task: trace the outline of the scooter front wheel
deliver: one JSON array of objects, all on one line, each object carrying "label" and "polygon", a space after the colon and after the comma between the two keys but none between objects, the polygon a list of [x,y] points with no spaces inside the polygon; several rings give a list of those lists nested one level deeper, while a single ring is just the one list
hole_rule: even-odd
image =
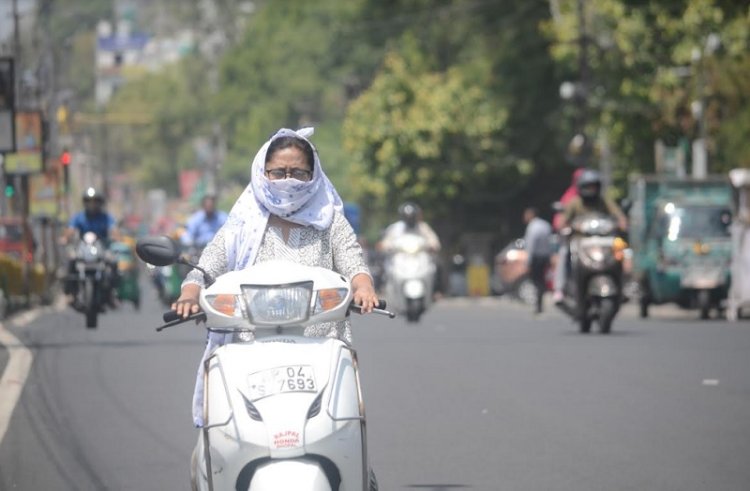
[{"label": "scooter front wheel", "polygon": [[604,298],[600,300],[599,315],[599,329],[602,334],[609,334],[611,331],[611,326],[617,311],[617,306],[615,300],[611,298]]}]

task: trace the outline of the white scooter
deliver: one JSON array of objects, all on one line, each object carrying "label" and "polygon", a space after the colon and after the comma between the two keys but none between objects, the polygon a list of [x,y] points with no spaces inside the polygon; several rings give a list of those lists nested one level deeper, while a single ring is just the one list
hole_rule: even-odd
[{"label": "white scooter", "polygon": [[397,312],[405,314],[408,322],[417,322],[432,302],[436,269],[435,261],[428,249],[426,239],[417,233],[405,233],[393,241],[391,249],[387,251],[385,295],[391,300],[391,307]]},{"label": "white scooter", "polygon": [[[208,331],[233,336],[234,340],[215,349],[205,359],[203,425],[193,455],[191,470],[193,490],[231,489],[255,491],[280,490],[341,491],[348,490],[377,490],[377,483],[367,462],[365,415],[355,349],[338,339],[303,336],[305,325],[342,320],[353,310],[351,285],[346,278],[330,270],[283,261],[270,261],[222,275],[201,292],[200,305],[204,311],[187,319],[205,320]],[[158,266],[185,261],[169,237],[151,237],[140,240],[136,251],[144,261]],[[168,311],[159,330],[185,321]],[[395,315],[377,308],[376,313]]]}]

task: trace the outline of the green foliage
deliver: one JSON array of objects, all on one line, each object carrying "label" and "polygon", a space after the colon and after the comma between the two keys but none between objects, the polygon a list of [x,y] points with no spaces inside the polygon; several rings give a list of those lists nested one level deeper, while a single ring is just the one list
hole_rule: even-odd
[{"label": "green foliage", "polygon": [[[673,146],[680,140],[699,137],[699,123],[691,114],[691,105],[700,100],[704,101],[706,132],[709,139],[710,172],[721,173],[742,162],[747,162],[749,150],[746,141],[748,103],[745,80],[750,76],[746,56],[750,41],[750,3],[713,0],[688,0],[668,2],[648,1],[603,0],[585,2],[586,31],[594,46],[589,56],[593,82],[588,101],[590,109],[589,134],[602,126],[608,128],[616,162],[616,174],[623,177],[634,171],[654,172],[653,143],[658,137]],[[576,8],[578,0],[558,0],[561,15],[545,24],[545,29],[554,39],[552,53],[563,69],[575,79],[577,67],[579,24]],[[710,46],[711,38],[720,40],[721,46]]]},{"label": "green foliage", "polygon": [[[138,169],[139,177],[145,182],[162,187],[174,193],[177,191],[179,170],[197,167],[193,147],[194,138],[210,133],[213,120],[208,102],[209,95],[202,75],[205,71],[205,63],[197,58],[189,58],[156,74],[146,75],[123,86],[108,106],[107,113],[129,124],[123,127],[114,127],[111,131],[117,136],[108,140],[111,146],[111,152],[119,152],[122,167],[130,169]],[[147,124],[141,123],[145,116]]]},{"label": "green foliage", "polygon": [[[273,131],[284,126],[294,128],[310,125],[329,127],[330,122],[339,122],[343,116],[348,100],[348,91],[358,78],[368,73],[367,66],[374,65],[365,47],[352,50],[351,34],[343,28],[357,11],[359,2],[343,2],[330,0],[318,2],[299,2],[286,0],[263,3],[251,18],[243,40],[223,60],[221,72],[222,88],[216,99],[219,114],[230,135],[231,149],[226,168],[227,175],[236,179],[246,179],[250,161],[257,150]],[[328,137],[319,140],[320,130],[315,139],[328,171],[332,174],[345,174],[340,168],[347,163],[333,159],[341,153],[332,150],[339,145]]]},{"label": "green foliage", "polygon": [[[313,2],[277,0],[253,2],[255,9],[243,29],[233,22],[225,35],[232,44],[219,60],[202,59],[197,54],[170,68],[129,81],[106,109],[110,114],[146,114],[151,124],[119,126],[110,132],[111,151],[127,168],[137,168],[144,181],[176,192],[178,170],[196,167],[193,140],[210,134],[215,123],[220,123],[229,147],[222,180],[234,194],[247,183],[250,162],[260,146],[278,127],[316,126],[315,141],[327,172],[344,198],[362,204],[365,225],[372,232],[393,219],[398,202],[416,199],[441,232],[496,231],[510,223],[520,226],[519,207],[530,203],[543,209],[565,189],[571,169],[564,161],[564,149],[574,132],[577,104],[559,99],[560,82],[578,80],[580,69],[578,0],[321,0]],[[580,0],[584,4],[590,85],[586,97],[586,132],[609,141],[618,185],[633,171],[653,172],[653,147],[657,137],[672,145],[697,137],[700,132],[690,106],[700,98],[706,102],[705,127],[710,143],[710,170],[715,173],[750,163],[750,84],[750,3],[746,0]],[[94,23],[111,8],[111,0],[89,0],[96,15],[85,16],[86,29],[74,31],[66,17],[46,19],[58,40],[72,39],[74,66],[79,67],[92,56]],[[174,3],[175,18],[199,24],[199,0]],[[80,91],[91,91],[93,78],[78,68],[66,76]],[[220,22],[230,23],[237,0],[217,2]],[[705,48],[712,33],[722,41],[717,50]],[[45,2],[48,12],[62,12],[57,3]],[[218,87],[210,83],[214,69],[218,70]],[[82,3],[62,0],[59,5]]]},{"label": "green foliage", "polygon": [[81,105],[93,98],[94,86],[94,74],[92,68],[92,63],[95,57],[96,27],[99,21],[112,19],[113,0],[41,0],[38,6],[38,32],[43,41],[41,49],[45,52],[49,49],[54,58],[58,87],[66,87],[72,90],[75,98]]},{"label": "green foliage", "polygon": [[[414,199],[429,206],[430,213],[444,213],[455,206],[459,200],[465,204],[484,199],[482,189],[499,176],[523,170],[523,166],[507,156],[501,136],[508,114],[479,81],[467,75],[471,70],[451,69],[444,73],[429,71],[419,67],[420,53],[412,51],[405,54],[390,53],[370,89],[351,105],[344,127],[344,146],[357,170],[355,185],[360,188],[382,208],[389,207],[403,199]],[[489,66],[477,69],[486,73]],[[467,192],[473,187],[477,193]]]}]

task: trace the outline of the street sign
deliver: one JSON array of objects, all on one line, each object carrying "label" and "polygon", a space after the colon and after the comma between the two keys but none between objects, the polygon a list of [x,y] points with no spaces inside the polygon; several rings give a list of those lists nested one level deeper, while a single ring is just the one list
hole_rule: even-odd
[{"label": "street sign", "polygon": [[27,174],[38,173],[43,170],[43,141],[42,116],[40,111],[18,111],[15,113],[16,139],[15,145],[16,149],[14,153],[7,153],[5,163],[5,172],[8,174]]}]

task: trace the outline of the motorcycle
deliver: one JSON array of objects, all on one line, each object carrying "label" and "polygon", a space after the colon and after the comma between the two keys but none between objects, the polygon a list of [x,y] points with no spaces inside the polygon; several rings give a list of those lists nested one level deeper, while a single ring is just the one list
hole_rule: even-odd
[{"label": "motorcycle", "polygon": [[616,234],[616,222],[611,217],[601,214],[586,214],[574,220],[569,230],[565,231],[569,238],[570,258],[570,272],[563,290],[564,298],[559,307],[578,322],[581,334],[590,332],[593,320],[598,323],[599,331],[604,334],[611,332],[612,323],[623,301],[623,266],[624,252],[628,244]]},{"label": "motorcycle", "polygon": [[[202,321],[209,332],[231,336],[232,342],[215,347],[204,359],[203,423],[191,462],[191,477],[193,490],[238,489],[257,491],[286,489],[320,491],[329,490],[377,490],[377,483],[368,465],[365,417],[356,351],[340,339],[304,337],[304,328],[308,325],[345,319],[358,306],[351,304],[352,292],[350,282],[337,273],[323,268],[302,266],[288,261],[271,261],[224,274],[214,280],[203,272],[209,286],[201,291],[200,302],[203,311],[187,318]],[[140,240],[136,251],[144,261],[159,266],[188,262],[168,237],[153,237]],[[185,322],[173,312],[167,312],[160,330]],[[394,317],[381,306],[374,311]]]},{"label": "motorcycle", "polygon": [[386,273],[385,296],[391,300],[395,311],[406,315],[407,322],[418,322],[421,316],[432,303],[436,268],[435,262],[427,247],[427,241],[419,234],[406,232],[394,241],[386,261]]},{"label": "motorcycle", "polygon": [[115,276],[113,270],[113,263],[102,240],[101,241],[94,232],[85,232],[74,251],[69,263],[68,286],[68,292],[73,295],[72,307],[76,310],[85,314],[87,328],[96,328],[98,324],[98,316],[112,301],[112,284]]}]

